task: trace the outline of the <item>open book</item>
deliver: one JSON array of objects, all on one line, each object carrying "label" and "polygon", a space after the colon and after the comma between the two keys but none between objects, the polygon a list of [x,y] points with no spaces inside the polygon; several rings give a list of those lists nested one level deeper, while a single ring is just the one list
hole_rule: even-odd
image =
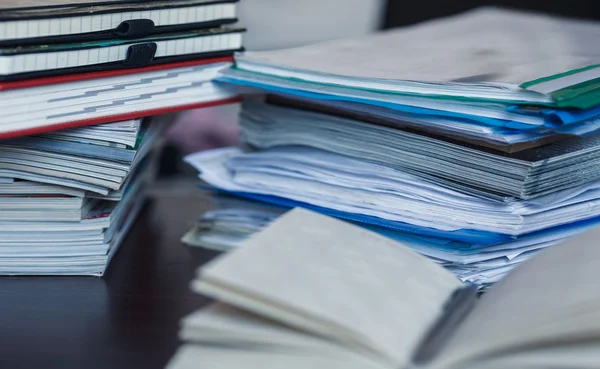
[{"label": "open book", "polygon": [[180,349],[169,365],[168,369],[201,368],[219,369],[248,368],[274,369],[287,368],[405,368],[414,367],[439,368],[600,368],[600,249],[597,245],[600,229],[595,229],[562,245],[551,248],[525,263],[481,298],[441,267],[398,243],[345,222],[300,209],[295,209],[287,213],[264,230],[251,237],[241,248],[202,267],[192,286],[195,291],[215,298],[218,302],[184,319],[181,337],[188,343]]}]

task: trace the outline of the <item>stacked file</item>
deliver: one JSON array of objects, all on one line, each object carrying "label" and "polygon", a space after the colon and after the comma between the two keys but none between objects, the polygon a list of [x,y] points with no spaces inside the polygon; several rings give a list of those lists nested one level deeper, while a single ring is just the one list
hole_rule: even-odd
[{"label": "stacked file", "polygon": [[[561,242],[567,238],[586,231],[596,226],[598,222],[590,221],[577,224],[566,229],[561,228],[539,234],[533,234],[516,240],[485,246],[480,246],[453,240],[421,235],[359,222],[355,224],[400,242],[404,245],[430,258],[454,273],[462,280],[478,284],[484,287],[498,280],[514,267],[532,256],[536,251]],[[214,209],[207,212],[197,219],[193,227],[182,239],[185,244],[222,252],[228,252],[242,245],[250,236],[263,229],[286,212],[287,208],[266,203],[220,194],[213,194]],[[328,210],[320,209],[323,214]]]},{"label": "stacked file", "polygon": [[238,247],[249,237],[260,230],[285,213],[286,209],[263,203],[216,193],[211,196],[214,209],[206,212],[199,217],[190,231],[184,235],[181,241],[190,246],[199,247],[223,252],[230,251]]},{"label": "stacked file", "polygon": [[242,50],[242,28],[227,25],[236,21],[236,3],[230,0],[129,1],[125,4],[117,4],[112,1],[95,1],[74,6],[71,1],[55,0],[43,2],[43,6],[24,7],[17,1],[0,4],[0,107],[4,113],[0,124],[0,138],[93,124],[106,123],[235,101],[235,93],[211,83],[221,69],[231,65],[233,52]]},{"label": "stacked file", "polygon": [[[600,53],[586,42],[600,37],[600,26],[592,23],[490,8],[486,8],[451,17],[357,39],[337,41],[291,49],[238,55],[235,67],[224,71],[221,81],[234,85],[247,94],[240,118],[241,136],[249,149],[229,148],[191,155],[186,160],[199,170],[201,179],[221,191],[286,208],[299,206],[358,223],[400,241],[454,271],[462,280],[488,286],[539,250],[592,227],[600,220],[600,82]],[[251,225],[261,224],[255,220],[236,219]]]},{"label": "stacked file", "polygon": [[3,141],[0,145],[0,174],[11,183],[0,184],[0,274],[102,275],[144,203],[143,188],[152,171],[152,163],[148,155],[157,140],[164,124],[143,125],[139,119],[125,122],[60,131],[41,137],[26,137]]},{"label": "stacked file", "polygon": [[236,23],[236,0],[170,0],[117,2],[100,0],[80,3],[66,0],[52,0],[41,2],[4,1],[0,6],[0,171],[0,274],[83,275],[103,275],[144,202],[144,184],[151,177],[153,165],[149,155],[165,126],[157,115],[189,109],[238,101],[236,92],[213,83],[220,70],[232,65],[234,52],[242,50],[242,29],[231,24]]}]

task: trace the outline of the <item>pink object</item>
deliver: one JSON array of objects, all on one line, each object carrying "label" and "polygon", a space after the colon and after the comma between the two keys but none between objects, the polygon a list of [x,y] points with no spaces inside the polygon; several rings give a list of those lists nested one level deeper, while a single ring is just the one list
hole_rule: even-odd
[{"label": "pink object", "polygon": [[167,142],[174,145],[186,154],[220,147],[238,145],[239,143],[239,133],[237,123],[237,113],[239,108],[237,104],[232,104],[214,108],[199,109],[183,112],[169,128],[166,135]]}]

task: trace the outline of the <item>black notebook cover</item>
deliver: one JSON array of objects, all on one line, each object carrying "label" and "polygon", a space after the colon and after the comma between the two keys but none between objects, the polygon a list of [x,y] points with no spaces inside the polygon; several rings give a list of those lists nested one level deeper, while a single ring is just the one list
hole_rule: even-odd
[{"label": "black notebook cover", "polygon": [[[121,1],[91,0],[84,1],[68,0],[8,0],[0,3],[0,47],[82,42],[116,39],[127,39],[145,37],[165,33],[216,27],[237,22],[236,13],[227,11],[222,14],[215,11],[209,6],[222,5],[234,5],[239,0],[125,0]],[[81,30],[94,18],[105,14],[121,14],[126,19],[116,24],[103,23],[90,32]],[[181,22],[177,20],[177,13],[170,14],[168,10],[178,10],[185,9],[186,14],[200,8],[207,10],[202,19]],[[58,21],[67,19],[83,25],[71,29],[60,29],[50,30],[53,26],[48,26],[48,20]],[[22,37],[25,30],[37,34],[32,37]],[[13,28],[12,37],[8,30],[9,26]]]},{"label": "black notebook cover", "polygon": [[[36,64],[37,69],[24,71],[0,70],[0,81],[7,82],[12,81],[65,75],[79,73],[98,72],[112,70],[147,67],[152,65],[226,56],[231,56],[234,52],[243,50],[241,42],[219,48],[210,43],[206,49],[195,47],[184,47],[181,52],[167,53],[167,49],[181,50],[181,48],[171,44],[171,47],[166,47],[167,43],[183,43],[194,45],[195,41],[216,36],[238,34],[244,33],[244,28],[219,28],[215,29],[193,31],[154,36],[131,40],[98,41],[96,42],[4,48],[0,48],[0,57],[14,57],[16,64],[31,62]],[[87,62],[67,67],[53,67],[57,60],[78,51],[89,51]],[[95,56],[99,58],[100,53],[110,53],[105,49],[114,47],[127,48],[127,55],[123,57],[118,57],[114,60],[94,62],[90,58]],[[45,64],[41,63],[44,59],[50,61],[54,58],[55,63]],[[220,41],[213,38],[214,42]],[[29,57],[24,61],[23,57]],[[43,64],[38,69],[39,64]]]}]

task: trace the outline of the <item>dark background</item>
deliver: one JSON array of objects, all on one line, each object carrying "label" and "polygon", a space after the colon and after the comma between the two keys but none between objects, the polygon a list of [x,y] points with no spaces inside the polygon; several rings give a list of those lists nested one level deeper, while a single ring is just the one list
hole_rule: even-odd
[{"label": "dark background", "polygon": [[[406,25],[433,18],[445,16],[461,12],[470,9],[486,5],[494,5],[519,9],[531,10],[572,17],[600,20],[600,0],[575,0],[571,1],[541,0],[498,0],[494,1],[472,0],[436,0],[422,1],[388,0],[388,10],[384,22],[384,28],[388,28]],[[596,48],[600,45],[594,45]]]}]

